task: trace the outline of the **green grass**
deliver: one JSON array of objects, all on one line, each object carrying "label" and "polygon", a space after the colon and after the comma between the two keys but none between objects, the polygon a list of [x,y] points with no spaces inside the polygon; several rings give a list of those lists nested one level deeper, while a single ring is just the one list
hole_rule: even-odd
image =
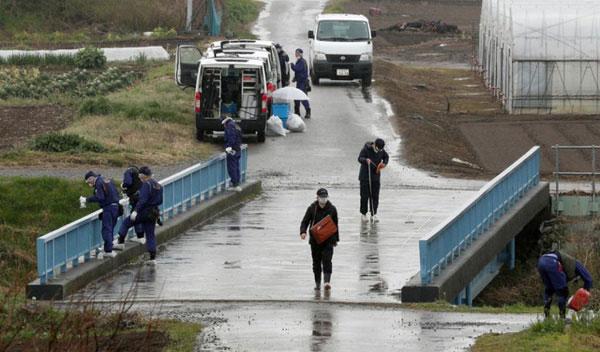
[{"label": "green grass", "polygon": [[256,39],[256,36],[249,31],[248,25],[257,19],[260,13],[260,9],[262,5],[260,2],[251,0],[228,0],[224,2],[224,10],[222,30],[223,34],[228,30],[234,33],[235,38]]},{"label": "green grass", "polygon": [[484,306],[478,307],[470,307],[463,305],[456,306],[444,301],[439,301],[431,303],[403,303],[402,306],[409,309],[422,310],[434,312],[453,312],[476,313],[508,314],[534,314],[543,312],[543,307],[537,307],[527,306],[523,304],[516,304],[499,307]]},{"label": "green grass", "polygon": [[600,348],[600,317],[595,317],[591,318],[581,313],[578,317],[575,317],[570,325],[566,325],[564,320],[555,317],[534,322],[527,330],[518,333],[498,334],[487,334],[477,339],[476,343],[472,350],[473,352],[486,351],[493,352],[524,351],[553,351],[560,352],[567,351],[571,352],[598,351]]},{"label": "green grass", "polygon": [[99,208],[93,204],[84,209],[79,208],[78,199],[80,195],[91,196],[91,188],[84,183],[82,175],[82,182],[46,177],[35,178],[5,177],[0,178],[0,290],[15,286],[15,278],[23,279],[20,285],[28,283],[36,277],[36,260],[35,239],[40,236],[73,221]]},{"label": "green grass", "polygon": [[203,327],[201,324],[188,323],[174,320],[169,320],[161,322],[166,325],[166,330],[173,342],[173,343],[165,348],[164,352],[191,352],[195,350],[196,346],[196,339]]}]

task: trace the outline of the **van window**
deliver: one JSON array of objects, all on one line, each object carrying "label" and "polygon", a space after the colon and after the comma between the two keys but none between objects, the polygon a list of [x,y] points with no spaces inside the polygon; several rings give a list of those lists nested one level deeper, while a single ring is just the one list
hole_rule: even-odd
[{"label": "van window", "polygon": [[317,40],[324,41],[365,41],[370,39],[368,23],[364,21],[331,20],[324,20],[319,22],[317,33]]},{"label": "van window", "polygon": [[198,61],[202,58],[201,53],[198,49],[189,47],[182,47],[179,49],[180,57],[180,63],[185,65],[186,64],[192,64],[196,65]]}]

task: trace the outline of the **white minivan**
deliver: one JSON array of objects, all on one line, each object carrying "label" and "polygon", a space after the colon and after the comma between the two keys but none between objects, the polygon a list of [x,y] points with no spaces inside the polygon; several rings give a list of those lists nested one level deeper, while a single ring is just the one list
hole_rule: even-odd
[{"label": "white minivan", "polygon": [[310,44],[309,55],[310,76],[313,83],[317,85],[322,77],[335,80],[346,80],[361,79],[364,86],[370,85],[372,78],[373,54],[373,39],[376,35],[376,31],[371,31],[368,19],[364,15],[341,14],[323,14],[316,17],[314,29],[308,32],[309,44]]}]

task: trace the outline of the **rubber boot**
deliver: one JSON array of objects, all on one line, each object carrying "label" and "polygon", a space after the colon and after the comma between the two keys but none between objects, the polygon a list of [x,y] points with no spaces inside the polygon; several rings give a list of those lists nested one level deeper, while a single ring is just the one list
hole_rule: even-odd
[{"label": "rubber boot", "polygon": [[136,237],[139,239],[144,238],[144,232],[138,232],[140,233],[136,233]]},{"label": "rubber boot", "polygon": [[331,277],[331,273],[325,273],[324,276],[324,286],[326,291],[332,290],[331,289],[330,281]]},{"label": "rubber boot", "polygon": [[150,260],[155,260],[156,256],[156,252],[149,252],[150,256]]},{"label": "rubber boot", "polygon": [[544,307],[544,315],[547,319],[550,315],[550,311],[552,302],[552,299],[549,299],[549,300],[545,302]]},{"label": "rubber boot", "polygon": [[306,114],[305,117],[306,119],[310,119],[311,117],[311,110],[310,108],[306,110]]},{"label": "rubber boot", "polygon": [[561,318],[564,319],[566,318],[566,304],[564,303],[560,303],[558,304],[560,315]]},{"label": "rubber boot", "polygon": [[294,107],[294,114],[301,116],[300,115],[300,107],[298,106],[299,107]]},{"label": "rubber boot", "polygon": [[315,286],[315,290],[320,290],[321,286],[321,273],[314,273]]}]

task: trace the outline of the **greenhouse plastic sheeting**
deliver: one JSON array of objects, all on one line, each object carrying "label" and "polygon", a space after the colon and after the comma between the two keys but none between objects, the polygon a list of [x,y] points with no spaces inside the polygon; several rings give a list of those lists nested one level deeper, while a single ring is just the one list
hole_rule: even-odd
[{"label": "greenhouse plastic sheeting", "polygon": [[477,65],[487,86],[511,113],[600,113],[600,2],[587,0],[484,0],[482,6]]},{"label": "greenhouse plastic sheeting", "polygon": [[[148,60],[169,60],[170,57],[167,51],[161,46],[151,46],[149,47],[110,48],[101,48],[106,56],[108,62],[133,61],[141,57],[143,57]],[[74,55],[81,49],[60,49],[58,50],[0,50],[0,57],[7,58],[16,55]]]}]

